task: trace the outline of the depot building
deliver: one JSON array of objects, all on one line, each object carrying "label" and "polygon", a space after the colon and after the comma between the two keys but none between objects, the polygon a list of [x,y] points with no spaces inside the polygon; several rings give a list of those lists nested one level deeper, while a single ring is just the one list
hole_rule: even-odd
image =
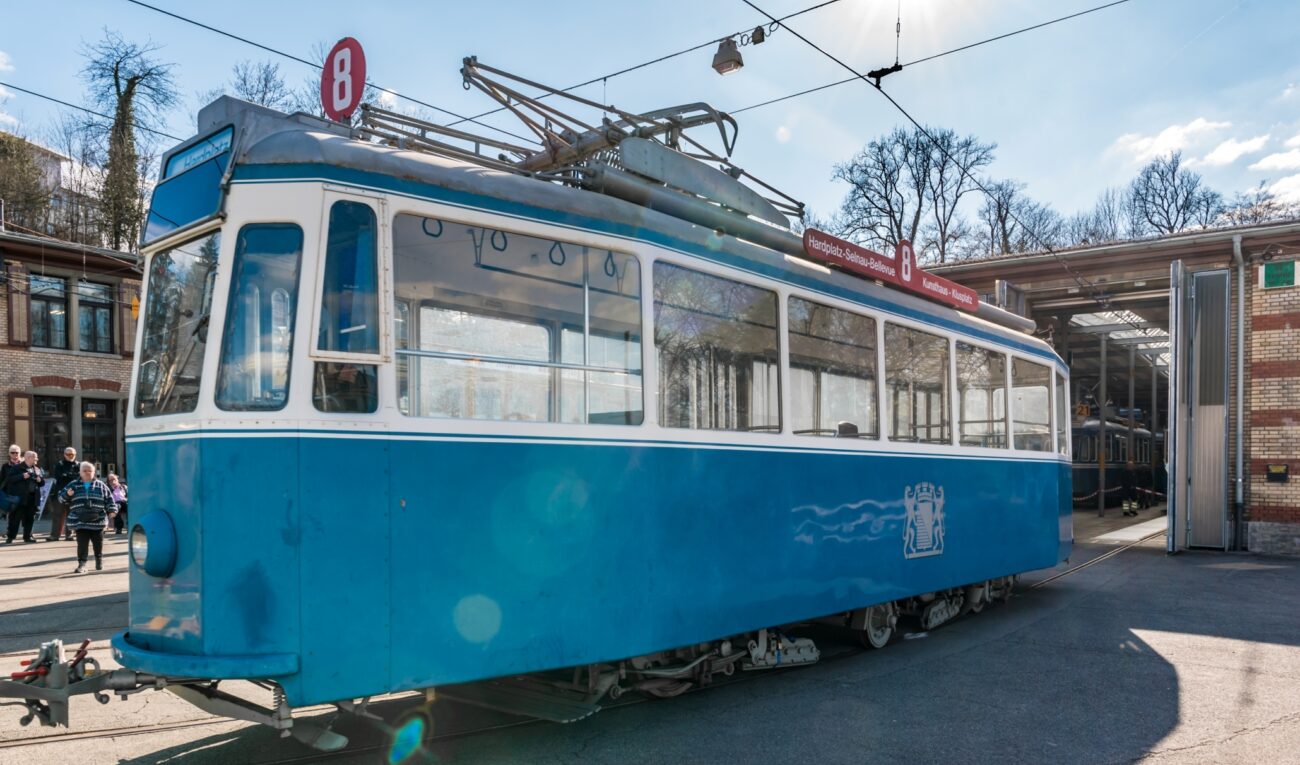
[{"label": "depot building", "polygon": [[1169,551],[1188,549],[1244,550],[1264,554],[1300,555],[1300,266],[1300,222],[1294,221],[1173,235],[1155,239],[946,264],[929,270],[978,291],[983,299],[1034,320],[1071,368],[1075,512],[1119,512],[1110,498],[1118,485],[1117,470],[1131,458],[1144,472],[1150,500],[1168,503]]},{"label": "depot building", "polygon": [[131,254],[62,242],[0,229],[0,254],[5,282],[0,292],[0,441],[38,452],[41,466],[53,467],[69,445],[77,449],[79,459],[94,462],[102,474],[112,471],[126,477],[124,428],[140,289],[140,257]]}]

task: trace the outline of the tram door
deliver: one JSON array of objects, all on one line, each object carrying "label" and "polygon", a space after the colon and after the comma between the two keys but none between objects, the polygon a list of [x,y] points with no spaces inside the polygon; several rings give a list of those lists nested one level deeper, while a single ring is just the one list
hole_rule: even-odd
[{"label": "tram door", "polygon": [[1226,549],[1227,545],[1228,501],[1228,436],[1229,405],[1228,370],[1230,366],[1229,329],[1230,280],[1228,270],[1187,273],[1179,260],[1171,265],[1171,312],[1170,437],[1167,452],[1170,533],[1168,539],[1169,551],[1191,547]]}]

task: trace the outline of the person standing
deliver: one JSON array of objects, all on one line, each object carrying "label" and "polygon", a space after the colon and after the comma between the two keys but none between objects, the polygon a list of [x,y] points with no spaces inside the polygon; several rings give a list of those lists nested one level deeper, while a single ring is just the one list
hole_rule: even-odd
[{"label": "person standing", "polygon": [[127,486],[121,482],[115,473],[110,472],[107,476],[107,484],[109,488],[114,502],[117,508],[117,512],[113,519],[113,523],[116,535],[122,534],[127,520]]},{"label": "person standing", "polygon": [[7,529],[6,543],[12,543],[16,537],[21,524],[25,542],[37,542],[31,532],[41,494],[41,486],[46,482],[45,473],[37,465],[37,453],[29,450],[24,455],[24,462],[17,466],[9,466],[5,474],[4,485],[0,488],[4,493],[18,497],[18,504],[10,514]]},{"label": "person standing", "polygon": [[17,511],[18,497],[10,494],[4,487],[5,482],[11,470],[17,469],[20,473],[23,462],[22,451],[20,445],[14,444],[9,447],[7,461],[0,468],[0,519],[7,518],[9,513]]},{"label": "person standing", "polygon": [[49,505],[51,520],[51,529],[47,540],[53,542],[62,538],[68,540],[72,538],[72,529],[65,529],[65,522],[70,508],[66,500],[65,489],[78,479],[80,467],[75,448],[69,446],[64,449],[63,459],[58,462],[53,470],[53,486],[50,497],[54,502]]},{"label": "person standing", "polygon": [[1135,464],[1131,459],[1120,472],[1121,494],[1123,506],[1123,515],[1128,516],[1134,516],[1138,515],[1136,468]]},{"label": "person standing", "polygon": [[69,502],[68,526],[76,533],[78,565],[74,573],[85,573],[89,546],[93,546],[97,570],[102,570],[103,531],[107,528],[109,518],[117,513],[110,488],[102,481],[96,479],[96,469],[93,463],[81,462],[79,469],[79,479],[62,492]]}]

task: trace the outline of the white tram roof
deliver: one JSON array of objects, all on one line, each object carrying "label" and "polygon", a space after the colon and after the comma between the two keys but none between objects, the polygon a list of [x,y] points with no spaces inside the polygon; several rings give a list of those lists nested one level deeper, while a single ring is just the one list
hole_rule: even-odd
[{"label": "white tram roof", "polygon": [[[719,237],[713,229],[611,196],[430,153],[401,149],[356,138],[349,127],[300,112],[291,115],[224,95],[199,111],[197,122],[200,137],[229,125],[235,126],[234,165],[314,164],[352,169],[512,203],[620,225],[632,231],[650,230],[687,244],[684,250],[699,258],[718,251],[761,267],[755,271],[801,275],[800,282],[813,282],[864,297],[867,302],[924,321],[928,319],[969,329],[1009,345],[1030,349],[1054,358],[1062,369],[1066,366],[1050,345],[1036,337],[1000,325],[843,272],[814,264],[802,265],[782,252],[729,235]],[[194,143],[190,141],[169,151],[161,166],[167,167],[167,158]]]}]

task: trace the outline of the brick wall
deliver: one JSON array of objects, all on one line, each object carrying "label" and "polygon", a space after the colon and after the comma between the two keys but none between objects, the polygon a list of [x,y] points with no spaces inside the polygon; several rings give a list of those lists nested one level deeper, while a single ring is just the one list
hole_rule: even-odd
[{"label": "brick wall", "polygon": [[[1300,555],[1300,287],[1261,290],[1257,287],[1258,269],[1255,265],[1247,274],[1246,411],[1247,480],[1246,487],[1246,540],[1250,550],[1257,553]],[[1271,464],[1287,464],[1293,477],[1286,483],[1267,482],[1267,466]]]},{"label": "brick wall", "polygon": [[[72,419],[78,423],[74,425],[74,433],[79,431],[79,405],[82,398],[119,400],[126,397],[133,362],[118,355],[57,351],[35,350],[9,346],[8,322],[9,304],[7,291],[0,282],[0,446],[13,443],[15,435],[11,432],[9,392],[73,398]],[[121,344],[122,338],[119,313],[114,311],[115,342]],[[126,284],[139,285],[138,280],[126,280]],[[120,436],[122,423],[118,417],[118,431]],[[31,444],[23,443],[22,448],[31,448]],[[118,462],[125,458],[119,453]]]}]

